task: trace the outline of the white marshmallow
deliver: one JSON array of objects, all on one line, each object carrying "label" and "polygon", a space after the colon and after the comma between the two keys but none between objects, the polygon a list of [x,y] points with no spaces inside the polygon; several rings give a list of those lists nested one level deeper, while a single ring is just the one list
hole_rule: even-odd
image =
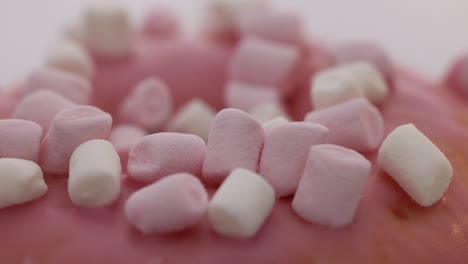
[{"label": "white marshmallow", "polygon": [[277,103],[263,103],[265,104],[260,104],[250,109],[249,114],[260,123],[264,124],[269,121],[279,117],[281,117],[284,119],[288,120],[290,119],[286,113],[283,107]]},{"label": "white marshmallow", "polygon": [[76,42],[69,40],[62,40],[53,47],[49,52],[46,59],[46,64],[50,67],[60,69],[80,76],[84,78],[90,80],[94,73],[94,65],[91,58],[85,49]]},{"label": "white marshmallow", "polygon": [[329,69],[320,72],[312,78],[311,89],[311,100],[314,109],[320,109],[354,99],[364,97],[374,104],[378,104],[384,101],[388,94],[388,86],[384,79],[383,75],[379,72],[377,68],[369,63],[359,62],[346,64]]},{"label": "white marshmallow", "polygon": [[11,158],[0,158],[0,208],[3,208],[32,201],[42,196],[46,193],[48,188],[44,180],[41,168],[34,162],[27,160]]},{"label": "white marshmallow", "polygon": [[403,189],[412,199],[422,206],[430,206],[440,200],[449,187],[452,178],[453,172],[451,164],[440,150],[421,132],[412,124],[408,124],[399,127],[392,131],[384,141],[379,151],[378,162],[381,168],[389,174]]},{"label": "white marshmallow", "polygon": [[217,191],[210,202],[208,211],[210,223],[215,231],[225,236],[237,238],[249,238],[255,235],[261,227],[269,215],[275,203],[275,196],[274,191],[270,184],[261,176],[248,170],[242,168],[234,169]]},{"label": "white marshmallow", "polygon": [[187,133],[196,135],[202,138],[207,143],[210,128],[216,114],[215,110],[208,105],[203,101],[199,99],[193,99],[185,105],[178,111],[169,124],[167,130],[172,132]]},{"label": "white marshmallow", "polygon": [[121,165],[119,156],[110,142],[105,140],[90,140],[80,145],[73,153],[70,160],[70,168],[68,186],[68,194],[73,203],[80,206],[89,207],[94,207],[103,206],[111,203],[117,199],[120,193],[121,185]]},{"label": "white marshmallow", "polygon": [[289,120],[283,117],[278,117],[264,123],[263,125],[264,131],[265,129],[265,134],[267,133],[273,128],[279,125],[285,124],[289,122]]},{"label": "white marshmallow", "polygon": [[132,29],[128,13],[126,8],[112,1],[96,1],[87,8],[84,14],[83,25],[83,34],[84,42],[89,49],[98,56],[109,57],[119,57],[127,55],[131,52],[133,42]]}]

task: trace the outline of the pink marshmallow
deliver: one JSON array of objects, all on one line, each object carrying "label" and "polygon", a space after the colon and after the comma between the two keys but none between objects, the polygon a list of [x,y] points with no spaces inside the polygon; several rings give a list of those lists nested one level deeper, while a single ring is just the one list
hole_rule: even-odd
[{"label": "pink marshmallow", "polygon": [[45,173],[56,175],[64,175],[68,173],[69,163],[70,158],[73,152],[78,146],[87,141],[94,139],[108,139],[112,124],[112,117],[108,114],[95,107],[89,106],[76,106],[62,111],[56,115],[50,127],[41,144],[40,163],[41,167]]},{"label": "pink marshmallow", "polygon": [[270,40],[276,42],[292,45],[299,47],[304,46],[305,42],[304,31],[302,22],[299,16],[291,13],[276,13],[266,12],[246,17],[241,19],[239,23],[239,30],[241,35],[254,36]]},{"label": "pink marshmallow", "polygon": [[225,94],[225,98],[226,106],[230,108],[236,108],[247,112],[257,105],[269,103],[281,104],[281,99],[278,90],[272,87],[264,86],[252,85],[240,82],[232,81],[227,84]]},{"label": "pink marshmallow", "polygon": [[43,68],[33,72],[29,77],[25,86],[25,93],[30,94],[40,90],[50,90],[78,104],[89,104],[91,100],[91,94],[92,92],[91,85],[88,81],[81,77],[61,70],[50,68]]},{"label": "pink marshmallow", "polygon": [[208,195],[204,187],[198,178],[187,173],[177,173],[169,176],[161,180],[135,192],[128,198],[124,209],[126,218],[132,225],[145,234],[163,234],[181,231],[196,225],[202,218],[207,211],[208,203]]},{"label": "pink marshmallow", "polygon": [[172,100],[169,88],[161,80],[154,78],[149,78],[139,83],[127,98],[123,101],[118,110],[116,118],[118,122],[129,123],[137,125],[144,128],[149,131],[157,131],[161,129],[170,116],[172,109]]},{"label": "pink marshmallow", "polygon": [[151,38],[162,38],[171,37],[175,35],[179,32],[179,23],[175,15],[172,10],[165,8],[154,8],[149,11],[144,20],[142,32],[144,36]]},{"label": "pink marshmallow", "polygon": [[122,166],[122,170],[125,172],[127,167],[128,155],[132,147],[140,140],[146,135],[146,131],[139,127],[131,125],[120,125],[113,128],[109,136],[109,140],[112,144],[119,155]]},{"label": "pink marshmallow", "polygon": [[0,119],[10,119],[18,103],[22,100],[23,96],[23,91],[22,87],[16,87],[8,88],[0,87]]},{"label": "pink marshmallow", "polygon": [[287,196],[293,194],[296,190],[303,172],[306,163],[309,150],[311,146],[324,143],[329,130],[325,127],[321,125],[302,122],[293,122],[285,124],[281,124],[270,129],[266,135],[264,146],[259,164],[259,173],[271,184],[275,191],[277,197]]},{"label": "pink marshmallow", "polygon": [[293,200],[292,205],[295,212],[306,221],[334,227],[341,227],[350,224],[354,217],[361,195],[364,186],[371,170],[371,163],[365,158],[355,151],[334,145],[319,145],[311,148],[309,154],[305,171]]},{"label": "pink marshmallow", "polygon": [[256,172],[258,168],[258,162],[264,141],[264,133],[262,125],[248,114],[240,110],[231,108],[220,111],[216,116],[210,131],[207,147],[207,151],[203,166],[203,176],[207,181],[218,184],[222,182],[230,173],[233,170],[240,167]]},{"label": "pink marshmallow", "polygon": [[45,134],[48,130],[50,126],[55,115],[63,110],[73,107],[76,104],[71,101],[52,91],[42,90],[44,91],[38,91],[34,93],[24,97],[18,104],[12,116],[13,118],[29,120],[35,122],[40,125],[43,129]]},{"label": "pink marshmallow", "polygon": [[5,119],[0,121],[0,158],[15,158],[33,161],[37,163],[39,159],[39,153],[40,143],[43,132],[42,127],[31,121],[15,119]]},{"label": "pink marshmallow", "polygon": [[194,135],[178,133],[158,133],[146,136],[133,146],[129,154],[127,168],[128,176],[136,180],[144,182],[153,182],[174,173],[185,172],[197,175],[201,175],[202,167],[206,149],[206,143],[199,137]]},{"label": "pink marshmallow", "polygon": [[299,61],[299,51],[296,47],[284,44],[277,43],[253,37],[247,37],[243,39],[235,50],[230,64],[229,73],[230,79],[247,83],[281,88],[282,92],[289,93],[292,88],[293,74]]},{"label": "pink marshmallow", "polygon": [[336,46],[331,49],[331,55],[335,62],[339,64],[344,64],[354,62],[368,62],[374,65],[382,74],[389,83],[393,78],[393,68],[392,63],[386,52],[376,45],[369,43],[349,43]]},{"label": "pink marshmallow", "polygon": [[304,121],[321,124],[330,129],[330,133],[327,140],[328,143],[342,146],[353,149],[357,151],[372,151],[379,147],[383,139],[384,133],[384,123],[381,115],[378,109],[365,99],[356,99],[320,110],[311,112],[306,116]]},{"label": "pink marshmallow", "polygon": [[447,73],[445,83],[453,89],[461,93],[463,96],[468,97],[468,54],[459,58],[452,66]]}]

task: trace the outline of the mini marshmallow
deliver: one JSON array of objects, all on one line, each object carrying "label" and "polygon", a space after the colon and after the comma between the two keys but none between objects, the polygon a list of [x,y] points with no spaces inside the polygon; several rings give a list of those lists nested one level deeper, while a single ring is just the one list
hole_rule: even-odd
[{"label": "mini marshmallow", "polygon": [[319,145],[311,147],[303,176],[300,182],[292,203],[294,211],[303,219],[310,222],[333,227],[342,227],[351,223],[353,219],[360,200],[363,189],[371,169],[371,163],[359,153],[349,149],[334,145]]},{"label": "mini marshmallow", "polygon": [[42,90],[47,90],[52,91],[78,104],[86,104],[90,103],[92,91],[90,82],[74,74],[66,72],[62,70],[49,68],[43,68],[33,72],[29,77],[25,86],[25,93],[30,94]]},{"label": "mini marshmallow", "polygon": [[246,169],[240,168],[233,170],[211,199],[208,209],[209,220],[214,231],[225,236],[242,239],[251,238],[257,233],[264,223],[269,215],[275,203],[275,196],[274,189],[259,175]]},{"label": "mini marshmallow", "polygon": [[208,194],[199,179],[192,175],[187,173],[180,173],[171,175],[137,191],[130,196],[127,201],[124,208],[126,218],[132,225],[145,234],[163,234],[181,231],[190,228],[200,222],[207,210],[208,204]]},{"label": "mini marshmallow", "polygon": [[229,78],[232,80],[253,84],[273,87],[277,87],[285,93],[289,93],[292,87],[293,74],[299,59],[299,49],[293,46],[269,41],[253,37],[245,37],[240,43],[234,51],[229,70]]},{"label": "mini marshmallow", "polygon": [[376,45],[369,43],[349,43],[335,46],[330,50],[330,54],[335,62],[339,64],[345,64],[353,62],[367,62],[373,64],[380,72],[384,76],[386,80],[392,80],[393,74],[393,68],[392,63],[386,52]]},{"label": "mini marshmallow", "polygon": [[257,105],[269,103],[273,103],[280,104],[280,95],[277,89],[269,87],[254,85],[233,81],[231,81],[226,85],[225,96],[226,107],[231,108],[236,108],[247,112]]},{"label": "mini marshmallow", "polygon": [[46,90],[42,90],[26,96],[17,105],[15,110],[12,115],[13,118],[18,119],[30,120],[38,124],[43,128],[44,134],[48,131],[53,119],[55,115],[63,110],[73,107],[76,104],[71,101],[54,92]]},{"label": "mini marshmallow", "polygon": [[94,139],[107,139],[111,130],[112,122],[112,117],[108,114],[95,107],[89,106],[76,106],[62,111],[56,115],[49,129],[42,142],[40,157],[40,164],[45,173],[56,175],[63,175],[68,173],[69,167],[69,161],[73,152],[78,146],[87,141]]},{"label": "mini marshmallow", "polygon": [[117,4],[113,1],[98,1],[91,4],[85,11],[83,21],[83,36],[86,46],[96,55],[104,57],[119,57],[128,55],[131,52],[133,43],[132,29],[128,13],[126,8]]},{"label": "mini marshmallow", "polygon": [[392,177],[409,196],[417,203],[422,206],[428,207],[440,200],[449,187],[452,178],[453,172],[452,166],[443,153],[421,132],[412,124],[408,124],[396,128],[387,136],[379,150],[378,161],[379,166]]},{"label": "mini marshmallow", "polygon": [[445,83],[453,89],[461,93],[463,96],[468,97],[468,53],[456,60],[447,73]]},{"label": "mini marshmallow", "polygon": [[39,159],[39,151],[41,139],[42,139],[43,131],[42,127],[35,123],[30,121],[17,119],[5,119],[0,121],[0,158],[15,158],[29,160],[37,163]]},{"label": "mini marshmallow", "polygon": [[200,137],[206,142],[208,141],[208,137],[211,126],[216,114],[214,109],[208,105],[200,99],[193,99],[179,109],[167,126],[167,130],[171,132],[176,132],[192,134],[196,135]]},{"label": "mini marshmallow", "polygon": [[62,40],[53,47],[49,52],[46,59],[46,64],[50,67],[58,69],[75,74],[85,79],[90,80],[94,73],[94,65],[91,58],[85,49],[75,41],[67,40]]},{"label": "mini marshmallow", "polygon": [[0,119],[6,119],[11,118],[14,111],[20,101],[22,100],[23,96],[23,91],[22,86],[20,87],[8,87],[8,88],[0,86]]},{"label": "mini marshmallow", "polygon": [[0,208],[5,208],[11,206],[25,203],[37,199],[45,194],[48,188],[43,178],[43,174],[40,167],[34,162],[27,160],[11,158],[0,158]]},{"label": "mini marshmallow", "polygon": [[381,103],[388,97],[388,87],[382,75],[377,68],[369,63],[357,62],[334,67],[320,72],[312,78],[311,93],[312,104],[315,109],[320,109],[347,101],[353,99],[361,97],[365,97],[371,102],[375,104]]},{"label": "mini marshmallow", "polygon": [[68,186],[68,193],[71,200],[75,205],[86,207],[98,207],[107,205],[115,201],[119,197],[121,186],[121,165],[119,156],[110,142],[105,140],[91,140],[82,144],[76,148],[70,158]]},{"label": "mini marshmallow", "polygon": [[286,113],[283,106],[279,103],[263,103],[265,104],[260,104],[250,109],[249,114],[258,121],[263,124],[272,120],[280,117],[284,119],[289,120],[290,119],[288,115]]},{"label": "mini marshmallow", "polygon": [[286,124],[290,121],[289,120],[283,117],[277,117],[263,124],[263,129],[264,127],[265,134],[269,133],[273,128],[280,125]]},{"label": "mini marshmallow", "polygon": [[131,93],[123,101],[118,110],[116,118],[118,122],[134,124],[152,132],[160,130],[168,119],[172,111],[172,100],[170,91],[166,84],[155,78],[149,78],[139,83]]},{"label": "mini marshmallow", "polygon": [[303,23],[298,15],[291,13],[276,13],[266,12],[246,17],[238,22],[241,35],[255,36],[277,42],[293,45],[298,47],[302,46],[305,42]]},{"label": "mini marshmallow", "polygon": [[142,30],[144,35],[148,37],[154,38],[158,38],[171,37],[177,34],[179,30],[179,23],[173,11],[166,8],[154,8],[147,14],[144,20]]},{"label": "mini marshmallow", "polygon": [[111,132],[109,136],[109,140],[112,144],[117,152],[120,158],[122,166],[122,170],[126,172],[127,163],[128,159],[128,155],[132,147],[140,140],[146,135],[146,131],[139,127],[131,125],[119,125],[112,128]]},{"label": "mini marshmallow", "polygon": [[233,170],[240,167],[256,172],[258,168],[258,162],[264,141],[264,134],[263,127],[254,119],[243,111],[235,109],[224,109],[217,114],[210,131],[206,154],[203,166],[203,175],[207,181],[214,183],[221,183],[229,174]]},{"label": "mini marshmallow", "polygon": [[197,175],[201,175],[202,167],[206,149],[206,143],[198,136],[186,134],[164,132],[166,133],[158,133],[146,136],[136,143],[129,153],[127,169],[128,176],[136,180],[144,182],[153,182],[171,174],[181,172],[185,172]]},{"label": "mini marshmallow", "polygon": [[305,119],[306,122],[317,123],[323,125],[331,130],[327,139],[327,143],[339,145],[359,151],[372,151],[378,148],[383,139],[384,133],[384,122],[379,110],[365,99],[355,99],[324,109],[310,112]]},{"label": "mini marshmallow", "polygon": [[293,194],[296,190],[303,172],[307,159],[308,153],[311,146],[324,143],[325,139],[329,132],[327,128],[321,125],[302,122],[293,122],[276,126],[270,129],[266,135],[265,142],[259,164],[259,172],[273,187],[277,196],[281,197]]}]

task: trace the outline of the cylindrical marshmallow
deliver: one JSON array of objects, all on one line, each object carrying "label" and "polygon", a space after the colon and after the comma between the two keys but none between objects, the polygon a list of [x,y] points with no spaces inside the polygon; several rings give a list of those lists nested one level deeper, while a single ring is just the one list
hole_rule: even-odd
[{"label": "cylindrical marshmallow", "polygon": [[266,133],[265,142],[262,152],[259,164],[259,174],[263,176],[273,187],[278,197],[287,196],[293,194],[296,190],[303,172],[307,159],[308,153],[311,146],[324,143],[325,139],[329,132],[327,128],[321,125],[302,122],[293,122],[276,126],[272,128]]},{"label": "cylindrical marshmallow", "polygon": [[253,117],[258,121],[263,124],[272,120],[276,118],[283,118],[287,120],[289,120],[290,119],[281,103],[266,103],[264,104],[260,104],[250,109],[249,114]]},{"label": "cylindrical marshmallow", "polygon": [[187,173],[180,173],[171,175],[137,191],[130,196],[125,205],[125,214],[128,221],[139,230],[146,234],[160,234],[171,233],[181,231],[196,225],[206,213],[208,205],[208,194],[199,179],[192,175]]},{"label": "cylindrical marshmallow", "polygon": [[14,111],[20,101],[22,100],[23,96],[23,91],[22,86],[14,87],[8,87],[8,88],[0,86],[0,119],[6,119],[11,118]]},{"label": "cylindrical marshmallow", "polygon": [[56,175],[64,175],[68,173],[69,167],[69,161],[73,152],[78,146],[87,141],[94,139],[107,139],[111,130],[112,122],[112,116],[104,112],[97,108],[90,106],[76,106],[62,111],[56,115],[49,130],[42,141],[40,157],[40,164],[45,173]]},{"label": "cylindrical marshmallow", "polygon": [[327,140],[327,143],[339,145],[359,151],[371,151],[377,149],[382,141],[384,134],[384,122],[379,110],[365,99],[355,99],[331,107],[316,111],[311,112],[306,116],[305,121],[320,124],[330,129],[330,133]]},{"label": "cylindrical marshmallow", "polygon": [[173,11],[167,8],[152,8],[145,17],[143,24],[142,29],[144,36],[152,38],[163,38],[172,37],[179,32],[179,23],[176,16]]},{"label": "cylindrical marshmallow", "polygon": [[42,90],[26,96],[17,105],[12,117],[18,119],[30,120],[38,124],[43,128],[44,134],[48,131],[54,117],[61,111],[75,106],[73,102],[52,91]]},{"label": "cylindrical marshmallow", "polygon": [[50,67],[55,68],[78,75],[87,80],[91,79],[94,73],[94,66],[93,62],[91,58],[87,52],[78,42],[70,40],[62,40],[51,48],[47,56],[46,60],[46,64]]},{"label": "cylindrical marshmallow", "polygon": [[242,111],[237,109],[224,109],[217,114],[210,131],[206,154],[203,166],[203,175],[206,180],[213,183],[221,183],[229,174],[233,170],[240,167],[256,172],[258,168],[258,162],[264,141],[264,134],[263,127],[254,119],[249,115]]},{"label": "cylindrical marshmallow", "polygon": [[216,114],[214,109],[208,105],[203,101],[199,99],[193,99],[182,107],[177,112],[167,126],[167,130],[173,132],[185,133],[192,134],[196,135],[200,137],[206,142],[208,141],[208,137],[211,126]]},{"label": "cylindrical marshmallow", "polygon": [[28,202],[36,199],[42,196],[46,193],[48,188],[43,178],[43,174],[40,167],[34,162],[27,160],[11,158],[0,158],[0,208],[3,208]]},{"label": "cylindrical marshmallow", "polygon": [[158,133],[146,136],[136,143],[129,153],[127,168],[128,176],[136,180],[146,182],[153,182],[171,174],[181,172],[185,172],[200,176],[206,151],[206,143],[198,136],[186,134],[165,132],[166,133]]},{"label": "cylindrical marshmallow", "polygon": [[253,237],[257,233],[264,223],[269,215],[275,203],[275,196],[274,189],[259,175],[246,169],[240,168],[233,170],[211,199],[208,209],[209,220],[213,230],[220,234],[230,237],[244,239]]},{"label": "cylindrical marshmallow", "polygon": [[169,89],[163,82],[155,78],[151,78],[145,80],[138,84],[122,103],[119,108],[116,118],[118,122],[129,123],[145,128],[147,130],[152,132],[160,130],[168,119],[172,111],[172,100]]},{"label": "cylindrical marshmallow", "polygon": [[128,157],[128,155],[132,147],[145,136],[147,135],[146,131],[140,127],[129,125],[120,125],[112,128],[112,130],[109,136],[109,140],[112,144],[117,152],[119,154],[122,166],[122,171],[126,172]]},{"label": "cylindrical marshmallow", "polygon": [[25,93],[30,94],[42,90],[50,90],[78,104],[86,104],[90,103],[92,90],[89,81],[75,74],[66,72],[59,69],[43,68],[33,72],[28,79],[25,88]]},{"label": "cylindrical marshmallow", "polygon": [[86,46],[96,55],[104,57],[119,57],[128,55],[131,52],[133,43],[133,34],[128,12],[126,8],[117,4],[113,1],[98,1],[91,4],[85,11],[83,21],[83,35]]},{"label": "cylindrical marshmallow", "polygon": [[379,150],[378,161],[379,166],[390,175],[411,198],[420,205],[425,207],[430,206],[440,200],[449,187],[453,173],[453,169],[450,163],[443,153],[421,132],[412,124],[408,124],[396,128],[387,136]]},{"label": "cylindrical marshmallow", "polygon": [[360,154],[352,150],[335,145],[319,145],[311,147],[305,169],[292,203],[293,208],[296,213],[305,220],[311,222],[334,227],[340,227],[345,226],[351,223],[353,219],[360,200],[362,191],[371,170],[371,163],[364,157]]},{"label": "cylindrical marshmallow", "polygon": [[281,104],[281,97],[279,92],[277,88],[267,86],[255,85],[234,81],[231,81],[226,85],[225,92],[225,99],[226,107],[231,108],[236,108],[245,111],[249,111],[254,107],[263,104],[272,103],[277,104]]},{"label": "cylindrical marshmallow", "polygon": [[107,205],[113,202],[119,197],[121,186],[121,165],[119,156],[110,142],[105,140],[91,140],[82,144],[76,148],[70,158],[68,186],[68,193],[71,200],[75,205],[86,207],[98,207]]},{"label": "cylindrical marshmallow", "polygon": [[265,135],[270,132],[273,128],[280,125],[286,124],[290,121],[289,120],[283,117],[277,117],[263,124],[264,132],[265,130]]},{"label": "cylindrical marshmallow", "polygon": [[39,159],[39,153],[41,138],[42,140],[43,131],[42,127],[35,123],[30,121],[17,119],[5,119],[0,121],[0,158],[15,158],[29,160],[37,163]]}]

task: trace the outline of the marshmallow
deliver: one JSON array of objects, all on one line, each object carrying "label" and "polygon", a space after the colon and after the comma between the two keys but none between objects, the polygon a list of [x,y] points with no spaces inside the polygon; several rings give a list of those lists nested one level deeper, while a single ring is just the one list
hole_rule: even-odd
[{"label": "marshmallow", "polygon": [[254,107],[261,104],[272,103],[280,104],[280,95],[278,91],[274,88],[249,84],[233,81],[232,81],[227,84],[225,93],[225,97],[226,107],[232,108],[236,108],[245,111],[249,111]]},{"label": "marshmallow", "polygon": [[15,158],[29,160],[37,163],[39,159],[39,150],[43,132],[42,127],[35,123],[27,120],[11,119],[6,119],[4,120],[0,120],[0,158]]},{"label": "marshmallow", "polygon": [[11,158],[0,158],[0,208],[5,208],[11,206],[25,203],[36,199],[44,195],[47,191],[47,186],[43,178],[43,174],[40,167],[34,162],[27,160]]},{"label": "marshmallow", "polygon": [[206,149],[206,143],[198,136],[186,134],[164,132],[166,133],[158,133],[146,136],[137,143],[130,151],[128,159],[127,172],[130,177],[136,180],[144,182],[153,182],[171,174],[181,172],[185,172],[197,175],[201,175],[202,167]]},{"label": "marshmallow", "polygon": [[324,143],[329,130],[322,125],[303,122],[292,122],[271,128],[266,135],[264,147],[261,156],[259,164],[259,172],[273,187],[277,196],[279,197],[291,195],[295,192],[301,178],[306,163],[309,150],[311,146]]},{"label": "marshmallow", "polygon": [[375,66],[368,63],[360,62],[342,65],[329,69],[320,72],[312,78],[311,91],[311,95],[312,103],[315,109],[320,109],[349,100],[361,97],[365,97],[371,102],[375,104],[381,103],[388,97],[388,87],[382,75]]},{"label": "marshmallow", "polygon": [[147,14],[144,20],[142,29],[144,36],[154,38],[158,38],[171,37],[177,34],[179,30],[179,24],[175,15],[172,10],[161,8],[154,8]]},{"label": "marshmallow", "polygon": [[233,170],[239,167],[251,170],[255,172],[258,168],[258,162],[264,141],[264,134],[263,127],[254,119],[243,111],[235,109],[224,109],[217,114],[210,131],[206,154],[203,166],[203,175],[207,181],[215,183],[221,183],[229,174]]},{"label": "marshmallow", "polygon": [[279,117],[289,120],[289,118],[285,111],[283,107],[280,103],[263,103],[265,104],[260,104],[250,109],[249,114],[258,121],[263,124],[272,120]]},{"label": "marshmallow", "polygon": [[440,200],[449,187],[452,178],[453,172],[451,164],[440,150],[421,132],[412,124],[408,124],[396,128],[387,136],[379,150],[378,161],[379,166],[392,177],[409,196],[417,203],[422,206],[428,207]]},{"label": "marshmallow", "polygon": [[85,49],[81,46],[75,41],[69,40],[62,40],[53,47],[49,52],[46,59],[46,64],[50,67],[59,69],[70,73],[75,74],[85,79],[90,80],[94,73],[94,65],[91,58]]},{"label": "marshmallow", "polygon": [[274,189],[259,175],[246,169],[240,168],[233,170],[211,199],[208,209],[209,220],[214,231],[225,236],[242,239],[251,238],[257,233],[264,223],[269,215],[275,203],[275,198]]},{"label": "marshmallow", "polygon": [[393,76],[393,67],[390,59],[385,52],[379,46],[369,43],[349,43],[347,44],[337,45],[330,50],[330,54],[336,63],[341,64],[345,64],[353,62],[367,62],[373,64],[380,72],[384,76],[386,80],[391,80]]},{"label": "marshmallow", "polygon": [[43,128],[44,134],[47,132],[50,126],[55,115],[63,110],[73,107],[76,104],[56,93],[51,91],[42,90],[26,96],[18,103],[15,110],[12,115],[13,118],[20,119],[29,120],[34,122],[38,124]]},{"label": "marshmallow", "polygon": [[132,225],[145,234],[163,234],[181,231],[196,225],[202,218],[207,211],[208,203],[208,195],[204,187],[198,178],[187,173],[180,173],[171,175],[137,191],[130,196],[127,201],[124,209],[126,218]]},{"label": "marshmallow", "polygon": [[255,36],[273,41],[296,46],[302,46],[305,42],[304,31],[302,21],[298,15],[290,13],[274,13],[268,12],[246,17],[239,22],[239,30],[242,35]]},{"label": "marshmallow", "polygon": [[216,114],[213,108],[212,108],[200,99],[193,99],[179,109],[167,126],[167,130],[173,132],[187,133],[196,135],[202,138],[206,142],[208,141],[208,137],[211,126]]},{"label": "marshmallow", "polygon": [[108,138],[112,124],[112,118],[109,114],[104,112],[97,108],[90,106],[76,106],[62,111],[56,115],[49,129],[42,142],[40,160],[40,164],[45,173],[56,175],[63,175],[67,173],[69,169],[69,161],[73,152],[78,146],[87,141],[94,139],[104,139]]},{"label": "marshmallow", "polygon": [[280,88],[285,93],[289,93],[292,88],[293,73],[298,63],[299,57],[299,51],[296,47],[284,44],[277,43],[253,37],[245,37],[240,43],[235,50],[231,61],[228,76],[232,80],[253,84]]},{"label": "marshmallow", "polygon": [[121,125],[113,127],[109,136],[109,140],[112,144],[117,152],[120,158],[122,166],[122,170],[126,172],[127,163],[128,159],[128,155],[131,149],[137,142],[143,138],[146,134],[145,130],[139,127],[130,125]]},{"label": "marshmallow", "polygon": [[88,6],[84,14],[83,23],[83,36],[86,46],[96,55],[104,57],[119,57],[128,55],[131,52],[133,43],[132,29],[128,13],[125,7],[119,5],[112,1],[97,1]]},{"label": "marshmallow", "polygon": [[76,75],[61,70],[49,68],[44,68],[35,71],[30,75],[25,86],[25,93],[30,94],[42,90],[47,90],[52,91],[78,104],[86,104],[90,103],[92,90],[91,85],[88,81]]},{"label": "marshmallow", "polygon": [[311,147],[303,176],[300,182],[292,203],[293,208],[296,213],[305,220],[314,223],[335,227],[342,227],[351,223],[354,217],[365,184],[371,169],[371,163],[359,153],[349,149],[334,145],[319,145]]},{"label": "marshmallow", "polygon": [[11,118],[14,111],[18,104],[22,99],[23,97],[23,89],[18,87],[11,87],[7,88],[3,87],[0,86],[0,119],[6,119]]},{"label": "marshmallow", "polygon": [[384,134],[384,122],[379,110],[365,99],[357,99],[320,110],[311,112],[306,116],[305,121],[320,124],[330,129],[327,143],[339,145],[359,151],[371,151],[377,149],[382,141]]},{"label": "marshmallow", "polygon": [[452,88],[459,92],[466,97],[468,97],[468,53],[457,60],[452,66],[447,73],[445,83]]},{"label": "marshmallow", "polygon": [[263,126],[265,133],[265,135],[270,132],[273,128],[280,125],[286,124],[290,121],[289,120],[283,117],[278,117],[264,123]]},{"label": "marshmallow", "polygon": [[169,88],[161,81],[155,78],[150,78],[139,83],[131,93],[131,94],[127,96],[119,107],[116,118],[119,122],[135,124],[149,131],[157,131],[161,129],[170,116],[172,109],[172,100]]},{"label": "marshmallow", "polygon": [[82,144],[76,148],[71,156],[69,166],[68,193],[71,200],[75,205],[86,207],[98,207],[107,205],[115,201],[119,197],[121,186],[121,165],[119,156],[110,142],[105,140],[91,140]]}]

